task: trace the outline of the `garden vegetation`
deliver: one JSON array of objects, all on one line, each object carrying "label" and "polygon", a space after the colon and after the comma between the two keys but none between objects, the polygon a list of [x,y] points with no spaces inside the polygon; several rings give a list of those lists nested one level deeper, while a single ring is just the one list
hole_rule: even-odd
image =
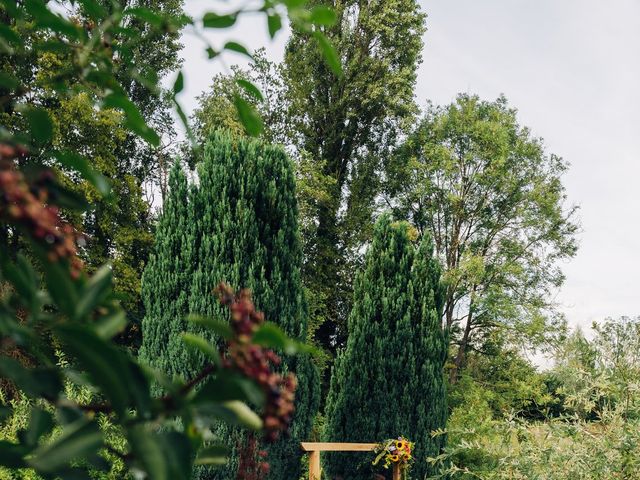
[{"label": "garden vegetation", "polygon": [[[559,266],[577,253],[578,209],[567,201],[562,177],[569,166],[528,129],[505,97],[489,100],[462,93],[450,105],[418,107],[414,95],[428,18],[416,0],[262,0],[190,18],[179,0],[0,0],[0,479],[305,479],[302,441],[383,442],[402,437],[411,448],[411,479],[640,479],[640,318],[601,319],[588,335],[570,328],[552,300],[565,279]],[[215,76],[193,112],[184,112],[179,101],[188,69],[179,57],[181,34],[195,33],[212,62],[229,50],[251,58],[250,66]],[[273,63],[265,48],[254,52],[232,40],[215,49],[201,33],[207,28],[224,32],[244,15],[259,13],[272,39],[287,23],[291,30],[283,61]],[[322,473],[326,479],[362,480],[384,475],[369,452],[325,454]],[[529,359],[532,353],[545,354],[551,367],[541,372]],[[187,134],[179,136],[175,116]]]}]

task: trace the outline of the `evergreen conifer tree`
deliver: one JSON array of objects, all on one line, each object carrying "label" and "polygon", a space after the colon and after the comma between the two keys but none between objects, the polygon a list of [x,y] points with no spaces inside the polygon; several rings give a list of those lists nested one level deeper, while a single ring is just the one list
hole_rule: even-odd
[{"label": "evergreen conifer tree", "polygon": [[188,312],[189,294],[194,264],[193,257],[194,233],[189,197],[189,188],[186,176],[177,163],[171,171],[169,184],[170,190],[163,206],[163,211],[158,223],[153,251],[142,276],[142,298],[147,312],[142,323],[143,339],[139,354],[141,359],[169,376],[184,375],[183,366],[191,361],[179,335],[187,329],[185,317]]},{"label": "evergreen conifer tree", "polygon": [[[181,253],[158,244],[158,255],[184,256],[192,263],[184,268],[189,278],[175,278],[173,282],[180,283],[187,300],[186,309],[182,302],[173,307],[181,311],[221,318],[228,314],[222,310],[212,292],[216,285],[222,281],[236,288],[251,289],[256,307],[263,311],[267,320],[276,323],[292,338],[305,341],[307,332],[306,305],[300,278],[302,255],[297,223],[297,208],[293,166],[283,150],[255,140],[235,138],[228,134],[217,132],[210,136],[204,147],[203,160],[198,169],[199,183],[184,202],[183,218],[174,221],[176,230],[182,229],[182,248],[188,242],[190,247]],[[297,373],[296,410],[290,436],[269,447],[270,479],[298,478],[300,473],[300,455],[299,442],[308,436],[319,401],[319,379],[310,357],[284,358],[283,369]],[[177,337],[177,343],[170,344],[160,362],[165,372],[190,378],[202,367],[203,359],[186,355],[184,346]],[[160,315],[154,306],[148,313],[156,316],[146,322],[145,336],[154,335],[158,340],[146,339],[145,343],[155,344],[163,339],[164,329],[174,331],[176,326],[191,330],[179,319]],[[235,480],[238,455],[234,454],[228,466],[221,469],[208,471],[201,477],[225,480]],[[243,443],[242,432],[226,430],[218,432],[232,449]],[[154,299],[157,304],[171,303],[174,297]],[[149,327],[156,318],[166,322],[166,326]],[[165,260],[170,264],[176,260]]]},{"label": "evergreen conifer tree", "polygon": [[[325,435],[327,440],[339,442],[376,442],[402,435],[416,443],[413,478],[423,478],[429,470],[425,457],[437,455],[442,447],[442,437],[431,438],[431,431],[446,426],[446,402],[443,372],[447,344],[440,322],[443,301],[439,265],[432,255],[432,246],[429,238],[424,238],[416,250],[410,237],[410,226],[405,223],[395,224],[384,215],[376,225],[373,241],[366,256],[364,270],[356,277],[353,308],[348,323],[349,336],[345,349],[339,354],[334,367],[326,410],[327,420]],[[371,479],[371,454],[335,454],[327,455],[326,465],[331,475],[351,480]]]}]

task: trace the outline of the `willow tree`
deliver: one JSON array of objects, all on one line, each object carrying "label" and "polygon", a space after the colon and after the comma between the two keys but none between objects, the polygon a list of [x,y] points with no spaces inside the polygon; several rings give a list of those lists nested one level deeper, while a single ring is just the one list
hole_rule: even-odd
[{"label": "willow tree", "polygon": [[[212,291],[219,282],[225,282],[236,288],[247,288],[252,291],[255,304],[264,313],[267,320],[277,323],[290,337],[305,341],[307,332],[306,307],[300,276],[302,254],[297,224],[297,206],[295,194],[295,177],[291,162],[282,149],[257,141],[214,132],[204,146],[203,160],[198,169],[199,183],[177,209],[172,201],[168,204],[160,224],[169,223],[168,234],[175,238],[166,242],[161,237],[163,229],[159,228],[156,257],[155,263],[185,266],[184,271],[150,270],[145,279],[149,313],[144,332],[145,345],[155,345],[144,350],[147,357],[163,356],[154,361],[164,367],[165,372],[190,377],[200,370],[203,359],[185,355],[183,346],[177,337],[173,342],[173,331],[188,328],[178,314],[188,312],[221,318],[225,315]],[[308,356],[284,360],[283,369],[297,373],[299,385],[296,394],[296,412],[289,439],[284,439],[269,447],[270,479],[297,478],[299,474],[299,441],[308,436],[319,399],[317,373]],[[160,298],[161,290],[154,291],[152,285],[168,281],[184,290],[171,297]],[[212,473],[208,478],[235,478],[236,462],[232,461],[227,468]],[[238,430],[222,432],[231,447],[243,442],[243,436]],[[155,307],[178,301],[167,314]],[[183,251],[178,251],[173,245],[180,245]],[[165,248],[165,243],[171,244],[171,248]]]},{"label": "willow tree", "polygon": [[[446,425],[446,399],[443,372],[447,344],[441,325],[443,294],[440,282],[440,268],[432,253],[432,245],[427,235],[416,249],[407,223],[394,224],[386,215],[376,225],[372,243],[366,255],[364,269],[356,277],[353,308],[348,323],[349,335],[345,349],[338,356],[334,367],[326,410],[327,422],[325,434],[327,440],[342,442],[375,442],[403,435],[416,443],[415,454],[417,459],[412,476],[420,479],[430,471],[425,457],[437,455],[442,447],[442,437],[432,438],[431,432]],[[355,480],[371,478],[371,455],[333,454],[327,456],[327,468],[332,475]]]}]

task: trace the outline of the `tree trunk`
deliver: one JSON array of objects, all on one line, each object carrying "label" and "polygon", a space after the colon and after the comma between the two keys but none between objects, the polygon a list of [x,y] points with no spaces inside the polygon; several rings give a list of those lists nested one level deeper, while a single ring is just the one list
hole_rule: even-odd
[{"label": "tree trunk", "polygon": [[[458,375],[460,370],[464,365],[466,358],[466,352],[468,347],[471,331],[473,316],[473,300],[472,300],[469,307],[469,311],[465,328],[454,362],[449,375],[449,381],[452,385],[456,383],[458,379]],[[472,297],[475,293],[476,287],[474,286],[472,293]]]}]

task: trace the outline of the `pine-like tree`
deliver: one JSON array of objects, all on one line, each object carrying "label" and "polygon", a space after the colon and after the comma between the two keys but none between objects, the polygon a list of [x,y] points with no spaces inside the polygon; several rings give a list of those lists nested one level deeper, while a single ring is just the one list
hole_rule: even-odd
[{"label": "pine-like tree", "polygon": [[[376,225],[373,241],[366,256],[364,270],[356,277],[353,308],[348,323],[349,337],[345,348],[339,355],[334,366],[326,412],[327,420],[325,435],[327,440],[341,442],[376,442],[403,435],[416,443],[413,478],[422,478],[429,470],[425,457],[439,454],[443,437],[431,438],[431,431],[446,426],[446,402],[443,372],[447,344],[440,322],[443,301],[439,265],[432,255],[432,246],[429,238],[424,238],[417,249],[413,244],[409,225],[405,223],[396,224],[384,215]],[[336,454],[327,455],[326,465],[331,475],[351,480],[371,479],[371,454]]]},{"label": "pine-like tree", "polygon": [[[302,255],[297,223],[297,208],[293,166],[283,150],[254,140],[237,138],[219,132],[211,135],[204,148],[203,160],[198,169],[199,185],[193,189],[184,207],[189,212],[182,212],[183,218],[174,221],[176,230],[182,229],[182,248],[189,242],[189,250],[182,253],[167,247],[157,253],[188,257],[191,264],[184,269],[189,279],[173,279],[184,289],[188,312],[221,318],[225,315],[211,291],[221,280],[236,288],[251,288],[256,306],[263,311],[267,320],[277,323],[289,336],[304,341],[307,334],[306,305],[300,278]],[[270,479],[298,478],[300,473],[300,455],[299,442],[308,436],[319,401],[318,375],[309,357],[284,358],[283,369],[297,373],[299,385],[296,394],[296,412],[290,436],[269,447]],[[165,372],[180,375],[186,378],[193,376],[202,366],[202,359],[187,356],[178,338],[176,343],[171,343],[159,364],[166,365]],[[159,315],[155,307],[149,314],[168,322],[166,327],[147,328],[143,335],[153,334],[157,339],[145,339],[145,344],[163,341],[164,330],[175,331],[175,327],[187,328],[179,319]],[[226,468],[207,472],[206,478],[233,480],[237,466],[237,454]],[[239,431],[219,431],[231,448],[243,441]],[[154,299],[157,304],[171,303],[175,297]],[[182,302],[173,307],[183,312]]]},{"label": "pine-like tree", "polygon": [[189,294],[194,267],[194,248],[195,232],[192,219],[193,212],[190,206],[190,197],[187,179],[180,166],[176,164],[171,171],[170,180],[170,192],[165,201],[157,228],[154,247],[142,277],[142,297],[146,311],[142,324],[143,339],[139,354],[141,359],[169,376],[186,376],[184,367],[191,361],[179,335],[187,329],[185,317],[188,312]]}]

